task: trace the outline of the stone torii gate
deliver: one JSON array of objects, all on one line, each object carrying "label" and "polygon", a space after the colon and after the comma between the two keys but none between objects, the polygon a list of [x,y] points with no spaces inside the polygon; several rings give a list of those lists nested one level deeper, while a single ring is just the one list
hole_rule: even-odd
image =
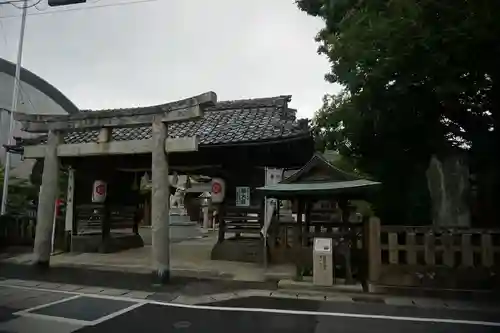
[{"label": "stone torii gate", "polygon": [[[34,133],[48,133],[47,145],[25,147],[24,158],[44,158],[44,166],[38,206],[34,251],[34,265],[49,267],[52,239],[53,219],[58,189],[59,158],[65,157],[152,153],[152,197],[151,206],[153,271],[159,282],[166,282],[170,279],[169,224],[169,170],[167,154],[173,152],[194,151],[198,149],[198,141],[196,137],[168,138],[168,123],[187,121],[203,116],[203,108],[212,106],[218,101],[215,92],[208,92],[201,95],[150,108],[87,112],[67,115],[39,115],[15,113],[15,120],[20,121],[24,131]],[[152,126],[152,140],[111,141],[111,128]],[[79,144],[65,144],[62,140],[64,133],[78,130],[99,130],[98,142]]]}]

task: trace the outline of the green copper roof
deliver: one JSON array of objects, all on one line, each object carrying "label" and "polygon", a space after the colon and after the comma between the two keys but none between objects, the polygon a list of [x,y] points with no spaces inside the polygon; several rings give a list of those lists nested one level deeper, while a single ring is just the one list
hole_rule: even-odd
[{"label": "green copper roof", "polygon": [[283,183],[256,188],[261,191],[266,195],[271,196],[275,195],[280,196],[320,195],[325,194],[333,195],[342,193],[343,194],[350,194],[354,195],[364,193],[369,189],[373,189],[381,185],[381,183],[363,179],[359,180],[334,182],[303,183]]}]

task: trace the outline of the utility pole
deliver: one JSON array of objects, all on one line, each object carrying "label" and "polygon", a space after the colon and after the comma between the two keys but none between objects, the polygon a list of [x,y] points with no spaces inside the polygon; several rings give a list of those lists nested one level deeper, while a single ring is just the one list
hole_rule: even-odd
[{"label": "utility pole", "polygon": [[[20,77],[22,57],[24,37],[25,33],[26,22],[28,6],[28,0],[24,0],[23,2],[20,35],[18,45],[18,50],[15,74],[14,84],[12,97],[12,101],[9,120],[8,145],[13,144],[14,120],[14,114],[17,110],[17,105],[20,86]],[[2,195],[0,215],[5,215],[7,206],[9,181],[11,164],[11,153],[7,151],[6,154],[5,168]]]},{"label": "utility pole", "polygon": [[[13,135],[15,122],[14,121],[14,113],[17,112],[17,107],[20,85],[20,77],[22,58],[25,30],[28,7],[28,0],[23,0],[22,14],[20,36],[19,40],[15,75],[9,121],[8,145],[14,144],[14,140]],[[6,156],[4,178],[2,191],[0,215],[5,215],[7,211],[8,194],[8,190],[12,156],[10,152],[6,152]],[[52,7],[69,5],[81,3],[85,3],[87,0],[48,0],[48,5]]]}]

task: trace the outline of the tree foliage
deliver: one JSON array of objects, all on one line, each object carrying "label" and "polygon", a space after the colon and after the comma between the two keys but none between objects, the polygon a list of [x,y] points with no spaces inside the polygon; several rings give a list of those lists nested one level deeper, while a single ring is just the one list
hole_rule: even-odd
[{"label": "tree foliage", "polygon": [[382,202],[378,203],[379,212],[386,221],[401,219],[415,223],[427,223],[429,203],[425,174],[431,154],[444,155],[457,150],[463,150],[469,155],[476,172],[488,174],[489,182],[498,188],[498,178],[491,180],[491,170],[498,169],[498,128],[500,101],[500,66],[494,65],[500,58],[500,22],[494,16],[500,9],[500,2],[493,0],[467,1],[463,0],[297,0],[298,7],[311,15],[321,17],[326,25],[318,34],[319,52],[329,58],[332,70],[325,75],[328,81],[341,84],[344,88],[341,94],[334,96],[327,95],[314,120],[315,132],[320,144],[352,158],[360,169],[373,175],[384,183]]},{"label": "tree foliage", "polygon": [[[38,193],[37,194],[38,188],[32,185],[26,180],[14,178],[10,178],[10,181],[8,195],[8,212],[16,214],[24,214],[30,205],[30,202],[36,198]],[[0,164],[0,183],[3,185],[5,171],[3,166]],[[0,201],[2,197],[2,193],[0,193]]]}]

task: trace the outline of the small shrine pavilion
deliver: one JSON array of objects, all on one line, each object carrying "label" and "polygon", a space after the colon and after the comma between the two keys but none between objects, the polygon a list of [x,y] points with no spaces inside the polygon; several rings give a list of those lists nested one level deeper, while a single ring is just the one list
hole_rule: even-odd
[{"label": "small shrine pavilion", "polygon": [[343,171],[328,162],[320,153],[316,153],[302,168],[279,183],[256,189],[268,198],[273,198],[292,202],[292,211],[296,217],[295,219],[290,212],[284,215],[280,210],[280,204],[276,205],[275,218],[267,228],[270,262],[294,262],[297,266],[298,274],[302,275],[304,271],[310,270],[312,265],[312,249],[314,237],[333,238],[336,254],[343,262],[346,280],[350,280],[352,276],[351,250],[357,248],[362,234],[362,219],[357,212],[351,200],[369,200],[381,183],[363,178]]}]

